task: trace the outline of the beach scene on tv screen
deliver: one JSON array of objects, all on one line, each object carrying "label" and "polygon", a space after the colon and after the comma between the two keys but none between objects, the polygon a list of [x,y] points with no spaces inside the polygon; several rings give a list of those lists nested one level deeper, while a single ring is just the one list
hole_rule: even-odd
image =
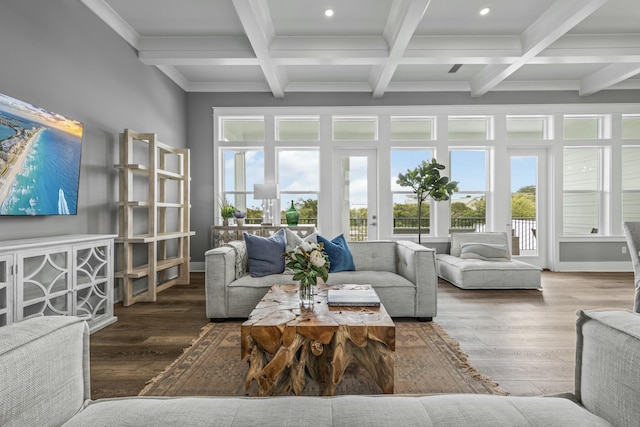
[{"label": "beach scene on tv screen", "polygon": [[79,122],[0,93],[0,215],[75,215],[77,211],[82,135],[84,126]]}]

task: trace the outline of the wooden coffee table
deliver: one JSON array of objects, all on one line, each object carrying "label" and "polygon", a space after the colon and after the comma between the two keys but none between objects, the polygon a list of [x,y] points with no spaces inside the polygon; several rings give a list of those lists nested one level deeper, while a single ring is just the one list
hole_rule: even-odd
[{"label": "wooden coffee table", "polygon": [[356,362],[366,369],[385,394],[394,392],[394,381],[395,325],[383,306],[375,307],[328,307],[327,302],[327,289],[340,289],[343,285],[321,285],[316,288],[314,311],[307,311],[299,307],[299,293],[297,284],[285,284],[273,286],[241,326],[241,356],[243,361],[249,360],[249,368],[246,378],[246,390],[250,389],[254,379],[258,385],[258,395],[262,396],[293,392],[299,396],[306,384],[305,372],[320,385],[321,395],[334,396],[336,387],[340,382],[346,369],[352,362]]}]

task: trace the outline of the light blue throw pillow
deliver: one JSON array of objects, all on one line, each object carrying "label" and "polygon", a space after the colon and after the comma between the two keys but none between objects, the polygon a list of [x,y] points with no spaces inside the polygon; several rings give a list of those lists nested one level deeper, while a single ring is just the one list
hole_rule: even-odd
[{"label": "light blue throw pillow", "polygon": [[317,239],[318,243],[323,243],[325,252],[326,252],[330,262],[330,267],[329,272],[350,271],[355,271],[355,266],[352,255],[346,240],[342,234],[329,241],[318,234]]},{"label": "light blue throw pillow", "polygon": [[285,232],[281,229],[268,238],[258,236],[244,232],[243,234],[247,249],[249,272],[252,277],[261,277],[273,274],[283,273],[285,266],[283,254],[285,251],[286,243]]}]

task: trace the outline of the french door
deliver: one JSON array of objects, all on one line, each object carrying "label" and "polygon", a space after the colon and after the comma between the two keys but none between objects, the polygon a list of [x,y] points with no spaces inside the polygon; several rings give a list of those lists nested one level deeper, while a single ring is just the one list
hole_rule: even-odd
[{"label": "french door", "polygon": [[511,199],[509,215],[512,235],[512,255],[530,263],[545,268],[547,256],[548,235],[547,182],[546,149],[514,149],[508,149],[509,158]]},{"label": "french door", "polygon": [[335,234],[343,234],[348,241],[365,241],[378,239],[377,188],[377,155],[376,150],[366,149],[335,149],[333,153],[333,173],[332,216],[332,224]]}]

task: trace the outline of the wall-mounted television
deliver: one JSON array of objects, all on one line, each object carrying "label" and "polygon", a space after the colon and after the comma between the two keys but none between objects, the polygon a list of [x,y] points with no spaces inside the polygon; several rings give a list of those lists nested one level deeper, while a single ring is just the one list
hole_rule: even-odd
[{"label": "wall-mounted television", "polygon": [[0,93],[0,215],[75,215],[77,210],[83,129],[82,123]]}]

